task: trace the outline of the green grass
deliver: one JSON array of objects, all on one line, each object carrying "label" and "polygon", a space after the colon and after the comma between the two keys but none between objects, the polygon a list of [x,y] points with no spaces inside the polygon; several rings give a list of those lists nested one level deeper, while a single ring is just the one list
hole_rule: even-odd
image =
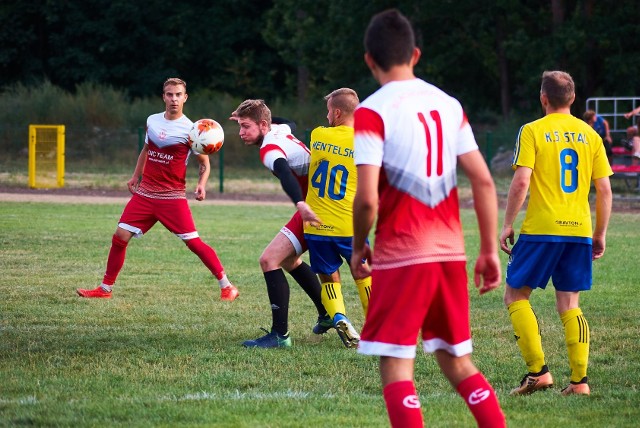
[{"label": "green grass", "polygon": [[[129,246],[126,263],[110,300],[81,299],[75,296],[76,287],[95,287],[101,280],[112,233],[123,206],[117,205],[69,205],[2,202],[0,210],[0,426],[218,426],[223,427],[387,426],[388,422],[380,390],[376,359],[345,349],[334,332],[318,338],[310,332],[316,313],[311,303],[292,280],[290,324],[294,345],[290,350],[248,350],[241,347],[241,341],[261,335],[260,327],[270,327],[270,313],[263,279],[257,261],[261,251],[288,218],[292,208],[285,206],[192,205],[201,237],[216,248],[232,281],[238,285],[242,296],[233,303],[221,302],[209,272],[183,244],[160,225]],[[640,213],[613,215],[605,258],[595,263],[594,290],[583,294],[581,306],[592,328],[590,368],[591,397],[561,397],[557,389],[527,397],[508,397],[508,391],[519,381],[525,370],[517,349],[500,291],[481,297],[472,291],[472,322],[475,361],[495,387],[511,427],[585,426],[590,427],[620,427],[637,425],[640,370],[636,296],[640,270],[637,259]],[[429,427],[473,427],[474,423],[463,402],[448,385],[431,356],[418,355],[415,378]],[[540,319],[548,363],[560,388],[569,381],[562,329],[553,304],[553,288],[534,293],[533,304]],[[354,283],[345,278],[344,293],[349,314],[357,327],[363,320]],[[478,244],[473,211],[463,210],[467,247],[472,257]]]}]

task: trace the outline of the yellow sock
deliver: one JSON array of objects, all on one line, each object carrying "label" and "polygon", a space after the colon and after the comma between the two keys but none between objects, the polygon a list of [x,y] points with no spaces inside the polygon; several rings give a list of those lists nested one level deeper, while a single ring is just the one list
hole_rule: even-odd
[{"label": "yellow sock", "polygon": [[346,311],[341,290],[341,284],[337,282],[324,282],[321,287],[321,300],[329,315],[333,318],[337,312],[346,315]]},{"label": "yellow sock", "polygon": [[583,378],[587,376],[587,371],[589,351],[590,331],[589,326],[580,308],[576,308],[565,311],[560,317],[565,331],[565,341],[567,346],[571,375],[570,380],[573,382],[580,382]]},{"label": "yellow sock", "polygon": [[516,338],[516,342],[527,365],[529,372],[534,373],[540,372],[545,364],[544,353],[542,347],[541,336],[537,319],[529,301],[525,299],[514,302],[508,306],[508,310]]},{"label": "yellow sock", "polygon": [[358,290],[360,299],[365,317],[367,313],[371,290],[371,276],[363,279],[359,279],[355,280]]}]

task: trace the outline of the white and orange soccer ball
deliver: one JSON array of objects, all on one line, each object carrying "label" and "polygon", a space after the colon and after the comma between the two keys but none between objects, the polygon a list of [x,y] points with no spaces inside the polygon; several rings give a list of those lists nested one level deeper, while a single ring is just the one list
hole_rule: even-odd
[{"label": "white and orange soccer ball", "polygon": [[194,152],[201,154],[211,154],[217,152],[222,148],[224,141],[224,132],[222,127],[216,120],[206,118],[195,121],[189,133],[189,145]]}]

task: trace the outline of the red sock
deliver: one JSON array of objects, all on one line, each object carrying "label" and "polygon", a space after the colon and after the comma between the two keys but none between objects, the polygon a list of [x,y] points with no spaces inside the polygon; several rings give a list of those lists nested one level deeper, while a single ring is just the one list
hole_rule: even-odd
[{"label": "red sock", "polygon": [[222,279],[224,273],[224,269],[214,249],[205,243],[199,238],[190,239],[184,242],[190,250],[195,253],[218,280]]},{"label": "red sock", "polygon": [[110,286],[114,284],[120,271],[124,264],[128,242],[121,239],[114,234],[112,238],[112,243],[109,254],[105,274],[103,278],[103,283]]},{"label": "red sock", "polygon": [[383,390],[383,394],[392,428],[393,427],[400,427],[404,428],[423,427],[423,421],[419,398],[416,394],[414,382],[408,381],[400,381],[388,384]]},{"label": "red sock", "polygon": [[488,427],[506,427],[505,417],[502,411],[495,392],[489,383],[482,374],[479,372],[462,381],[457,387],[458,393],[462,396],[477,422],[479,428]]}]

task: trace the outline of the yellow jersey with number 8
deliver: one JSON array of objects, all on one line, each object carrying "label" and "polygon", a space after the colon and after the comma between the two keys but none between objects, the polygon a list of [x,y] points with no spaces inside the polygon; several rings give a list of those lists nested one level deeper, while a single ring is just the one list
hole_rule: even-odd
[{"label": "yellow jersey with number 8", "polygon": [[592,234],[591,212],[588,198],[592,181],[612,175],[601,137],[585,122],[569,114],[552,113],[536,121],[526,124],[521,128],[517,138],[512,168],[527,167],[533,169],[529,190],[530,194],[525,218],[520,233],[530,235],[540,235],[537,240],[546,241],[558,241],[573,240],[567,237],[584,238],[591,238]]}]

